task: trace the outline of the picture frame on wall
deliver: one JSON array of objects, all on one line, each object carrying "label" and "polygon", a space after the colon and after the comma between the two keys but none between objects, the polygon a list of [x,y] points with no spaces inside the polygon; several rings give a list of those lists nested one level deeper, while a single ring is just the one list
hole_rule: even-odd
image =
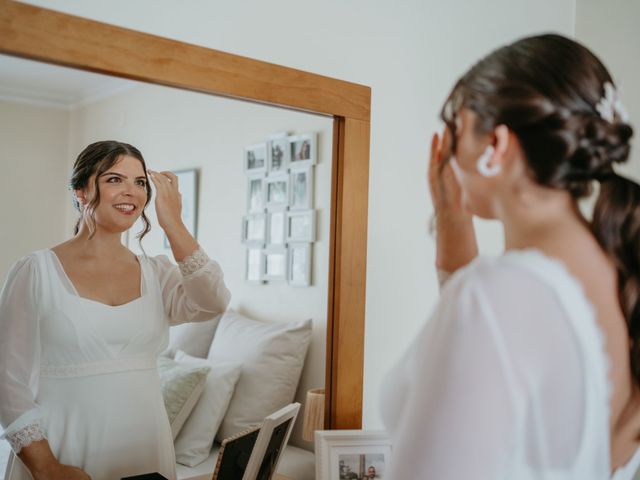
[{"label": "picture frame on wall", "polygon": [[260,247],[248,247],[246,251],[246,261],[245,278],[247,282],[259,284],[263,283],[263,279],[265,271],[265,258],[263,249]]},{"label": "picture frame on wall", "polygon": [[286,211],[283,207],[282,208],[274,209],[267,212],[267,238],[266,242],[268,246],[284,246],[286,242]]},{"label": "picture frame on wall", "polygon": [[[178,177],[178,183],[182,201],[181,217],[184,224],[191,235],[197,240],[198,189],[198,181],[199,173],[198,169],[192,168],[193,169],[176,170],[172,172]],[[163,245],[165,249],[169,249],[170,245],[167,237],[163,233]]]},{"label": "picture frame on wall", "polygon": [[242,242],[250,246],[262,246],[265,244],[266,236],[266,213],[255,213],[243,216],[242,225]]},{"label": "picture frame on wall", "polygon": [[317,137],[316,133],[308,133],[304,134],[292,136],[288,138],[290,145],[290,167],[295,168],[301,166],[312,165],[316,165],[317,147]]},{"label": "picture frame on wall", "polygon": [[280,175],[270,175],[264,180],[265,184],[264,186],[265,192],[265,204],[267,208],[282,208],[287,207],[289,199],[289,174],[282,174]]},{"label": "picture frame on wall", "polygon": [[244,153],[244,169],[247,174],[262,172],[266,172],[267,168],[267,142],[262,142],[264,143],[255,144],[245,148]]},{"label": "picture frame on wall", "polygon": [[247,212],[254,213],[263,212],[265,207],[265,198],[264,185],[265,173],[255,173],[247,176]]},{"label": "picture frame on wall", "polygon": [[265,271],[263,279],[267,281],[286,281],[287,277],[288,257],[288,251],[286,247],[269,247],[264,250],[265,262]]},{"label": "picture frame on wall", "polygon": [[291,150],[288,138],[286,137],[274,138],[268,142],[268,167],[267,169],[270,174],[286,173],[289,167]]},{"label": "picture frame on wall", "polygon": [[291,211],[287,212],[287,242],[314,242],[316,235],[316,216],[314,210],[306,210],[302,211]]},{"label": "picture frame on wall", "polygon": [[315,432],[316,460],[316,480],[341,480],[349,478],[387,478],[392,449],[390,438],[386,432],[357,430],[329,430]]},{"label": "picture frame on wall", "polygon": [[312,244],[308,243],[292,243],[288,244],[289,250],[288,283],[293,286],[307,287],[311,285]]},{"label": "picture frame on wall", "polygon": [[290,195],[289,208],[292,210],[305,210],[313,208],[314,182],[314,168],[310,165],[300,167],[292,168],[290,172],[290,181],[289,185]]}]

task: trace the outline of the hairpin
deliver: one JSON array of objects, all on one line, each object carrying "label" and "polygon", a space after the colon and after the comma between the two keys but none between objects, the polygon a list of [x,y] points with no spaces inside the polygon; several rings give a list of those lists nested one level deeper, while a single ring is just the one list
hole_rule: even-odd
[{"label": "hairpin", "polygon": [[623,122],[628,123],[629,118],[625,108],[623,105],[618,92],[615,88],[612,83],[607,81],[604,84],[605,95],[599,100],[595,107],[598,112],[603,119],[613,124],[616,114]]}]

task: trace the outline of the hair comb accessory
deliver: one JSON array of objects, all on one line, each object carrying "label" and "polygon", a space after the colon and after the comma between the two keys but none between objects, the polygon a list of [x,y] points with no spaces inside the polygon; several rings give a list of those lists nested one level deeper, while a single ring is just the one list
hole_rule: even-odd
[{"label": "hair comb accessory", "polygon": [[616,114],[623,122],[627,123],[629,119],[628,115],[617,91],[611,82],[604,82],[604,88],[605,94],[598,102],[595,107],[598,112],[603,119],[613,124]]}]

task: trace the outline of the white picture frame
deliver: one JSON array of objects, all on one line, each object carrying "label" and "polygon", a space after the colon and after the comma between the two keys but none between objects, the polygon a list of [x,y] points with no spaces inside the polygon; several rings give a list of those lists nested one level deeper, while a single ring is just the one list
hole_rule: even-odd
[{"label": "white picture frame", "polygon": [[287,277],[288,259],[288,249],[285,247],[269,247],[264,250],[265,260],[265,270],[263,278],[266,281],[286,281]]},{"label": "white picture frame", "polygon": [[244,474],[241,480],[271,479],[275,478],[275,473],[283,451],[288,442],[292,430],[299,412],[300,404],[296,402],[286,406],[265,418],[261,426]]},{"label": "white picture frame", "polygon": [[290,193],[289,206],[290,210],[307,210],[313,208],[314,190],[314,167],[310,165],[290,169],[290,178],[289,189]]},{"label": "white picture frame", "polygon": [[264,246],[266,238],[266,213],[251,213],[243,216],[242,223],[242,232],[241,237],[243,243],[249,246]]},{"label": "white picture frame", "polygon": [[252,173],[267,172],[267,142],[263,142],[246,147],[245,146],[243,160],[243,169],[248,174]]},{"label": "white picture frame", "polygon": [[264,185],[265,173],[255,173],[247,175],[247,212],[254,213],[263,212],[265,208],[265,192]]},{"label": "white picture frame", "polygon": [[316,463],[316,480],[339,480],[346,477],[349,470],[353,472],[355,467],[360,469],[360,465],[364,465],[365,472],[355,471],[356,478],[363,478],[371,466],[375,469],[375,478],[387,478],[391,457],[392,447],[390,438],[386,432],[378,431],[352,430],[315,431]]},{"label": "white picture frame", "polygon": [[286,210],[283,208],[269,210],[267,213],[267,229],[266,242],[267,246],[272,247],[285,246],[287,237],[286,232],[287,223]]},{"label": "white picture frame", "polygon": [[282,174],[280,175],[270,175],[264,180],[265,202],[265,206],[268,208],[283,208],[288,206],[289,200],[289,174]]},{"label": "white picture frame", "polygon": [[306,287],[311,286],[312,249],[312,244],[308,243],[290,243],[288,247],[289,248],[288,261],[288,283],[293,286],[302,287]]},{"label": "white picture frame", "polygon": [[282,174],[286,173],[289,167],[291,150],[289,139],[285,136],[272,139],[268,142],[268,154],[267,171],[271,174]]},{"label": "white picture frame", "polygon": [[290,167],[293,168],[310,165],[315,165],[317,157],[317,133],[304,133],[306,134],[295,135],[288,138],[290,145]]},{"label": "white picture frame", "polygon": [[291,211],[287,212],[287,224],[286,228],[287,236],[287,243],[298,242],[315,242],[316,238],[316,214],[315,210],[301,210],[297,211]]},{"label": "white picture frame", "polygon": [[246,253],[245,280],[249,283],[261,284],[264,283],[265,259],[264,252],[261,247],[247,247]]}]

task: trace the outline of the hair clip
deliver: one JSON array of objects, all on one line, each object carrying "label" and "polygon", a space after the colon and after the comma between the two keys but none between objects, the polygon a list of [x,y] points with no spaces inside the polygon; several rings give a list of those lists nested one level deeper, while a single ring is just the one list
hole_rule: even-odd
[{"label": "hair clip", "polygon": [[595,107],[598,112],[603,119],[613,124],[616,114],[623,122],[628,123],[629,118],[625,108],[623,105],[618,92],[615,88],[612,83],[607,81],[604,84],[605,95],[599,100]]}]

